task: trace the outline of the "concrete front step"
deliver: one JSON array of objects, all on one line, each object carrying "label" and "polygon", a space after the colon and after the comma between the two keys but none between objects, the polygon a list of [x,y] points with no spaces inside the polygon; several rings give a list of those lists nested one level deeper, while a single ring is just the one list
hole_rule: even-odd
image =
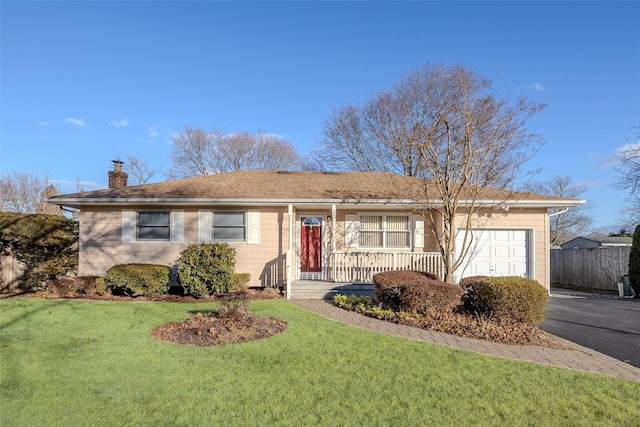
[{"label": "concrete front step", "polygon": [[308,281],[297,281],[292,283],[291,294],[292,299],[331,299],[337,294],[364,296],[374,296],[374,288],[372,284],[366,283],[360,283],[356,284],[348,283],[320,282]]}]

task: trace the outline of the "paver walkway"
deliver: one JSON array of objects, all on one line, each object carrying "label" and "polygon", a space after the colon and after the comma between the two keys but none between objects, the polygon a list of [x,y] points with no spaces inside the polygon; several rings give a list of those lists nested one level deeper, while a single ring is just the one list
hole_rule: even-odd
[{"label": "paver walkway", "polygon": [[569,349],[564,350],[533,346],[510,345],[456,336],[393,323],[372,318],[336,307],[327,300],[289,300],[294,304],[321,315],[329,319],[395,336],[418,340],[505,358],[513,359],[602,374],[634,381],[640,382],[640,369],[616,359],[566,340],[556,337],[556,340]]}]

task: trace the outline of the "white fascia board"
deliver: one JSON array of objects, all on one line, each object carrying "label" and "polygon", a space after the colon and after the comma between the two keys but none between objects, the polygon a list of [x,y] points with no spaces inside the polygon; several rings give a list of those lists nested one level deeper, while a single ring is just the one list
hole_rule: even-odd
[{"label": "white fascia board", "polygon": [[573,200],[569,199],[562,200],[512,200],[504,202],[493,202],[495,206],[503,204],[510,207],[527,208],[547,208],[551,209],[566,208],[574,207],[586,203],[586,200],[576,199]]},{"label": "white fascia board", "polygon": [[[425,202],[408,199],[254,199],[232,198],[225,199],[213,198],[57,198],[52,200],[47,198],[49,203],[70,207],[95,206],[158,205],[172,205],[187,206],[210,205],[245,206],[286,206],[290,204],[297,205],[335,205],[345,207],[358,207],[373,206],[380,207],[387,206],[391,207],[398,206],[402,207],[419,206],[424,206]],[[509,200],[505,201],[491,200],[476,200],[475,205],[480,206],[504,206],[524,208],[548,208],[552,209],[577,206],[586,202],[586,200],[570,200]],[[437,208],[443,205],[441,200],[434,200],[429,203],[430,207]],[[460,201],[462,206],[469,203],[468,201]]]},{"label": "white fascia board", "polygon": [[387,199],[369,200],[347,199],[255,199],[235,198],[231,199],[207,198],[58,198],[48,201],[51,203],[66,206],[93,205],[156,205],[161,204],[180,205],[184,206],[189,205],[209,205],[213,204],[218,205],[268,206],[293,204],[297,205],[312,204],[317,205],[322,204],[351,205],[355,206],[366,205],[407,205],[418,203],[412,200],[393,200]]}]

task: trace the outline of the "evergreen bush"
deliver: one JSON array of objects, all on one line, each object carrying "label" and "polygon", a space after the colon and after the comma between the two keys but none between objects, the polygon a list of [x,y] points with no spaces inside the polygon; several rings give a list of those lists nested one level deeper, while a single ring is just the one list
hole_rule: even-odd
[{"label": "evergreen bush", "polygon": [[541,284],[534,280],[522,277],[508,276],[501,277],[488,277],[476,283],[474,287],[476,294],[476,312],[489,318],[496,317],[510,319],[519,322],[532,324],[541,322],[544,318],[545,308],[548,297],[547,291]]},{"label": "evergreen bush", "polygon": [[26,288],[37,290],[42,289],[48,280],[55,280],[76,270],[78,263],[78,222],[60,215],[26,214],[7,212],[0,212],[0,257],[9,255],[13,256],[24,265],[24,272],[20,280],[26,284]]},{"label": "evergreen bush", "polygon": [[112,267],[107,271],[104,280],[106,287],[112,292],[118,293],[121,292],[127,295],[136,297],[138,296],[155,297],[167,293],[171,270],[168,266],[164,265],[150,264],[120,264]]},{"label": "evergreen bush", "polygon": [[198,243],[190,245],[182,251],[177,261],[177,279],[187,294],[200,298],[208,296],[214,293],[223,293],[235,291],[234,273],[235,263],[235,249],[225,243]]}]

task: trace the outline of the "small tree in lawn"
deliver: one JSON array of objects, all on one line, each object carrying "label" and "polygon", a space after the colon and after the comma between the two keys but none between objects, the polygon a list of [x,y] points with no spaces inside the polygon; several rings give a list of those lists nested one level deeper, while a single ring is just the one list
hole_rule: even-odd
[{"label": "small tree in lawn", "polygon": [[631,286],[635,292],[636,298],[640,298],[640,224],[635,229],[633,237],[632,245],[630,253],[629,262],[629,280]]}]

